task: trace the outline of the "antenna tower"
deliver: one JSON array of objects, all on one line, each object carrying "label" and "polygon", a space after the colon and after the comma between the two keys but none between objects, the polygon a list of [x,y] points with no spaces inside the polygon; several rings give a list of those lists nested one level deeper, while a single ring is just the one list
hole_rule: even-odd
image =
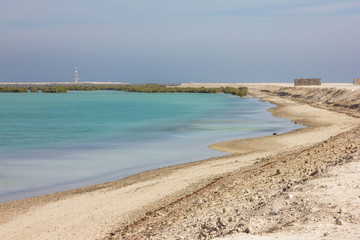
[{"label": "antenna tower", "polygon": [[78,83],[79,79],[78,74],[77,67],[75,67],[75,77],[74,82],[77,83]]}]

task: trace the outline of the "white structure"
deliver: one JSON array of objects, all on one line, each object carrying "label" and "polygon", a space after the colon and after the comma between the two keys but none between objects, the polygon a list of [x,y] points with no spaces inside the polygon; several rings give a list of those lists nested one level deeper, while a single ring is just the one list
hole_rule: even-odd
[{"label": "white structure", "polygon": [[77,83],[78,83],[79,79],[78,74],[77,67],[75,67],[75,77],[74,82]]}]

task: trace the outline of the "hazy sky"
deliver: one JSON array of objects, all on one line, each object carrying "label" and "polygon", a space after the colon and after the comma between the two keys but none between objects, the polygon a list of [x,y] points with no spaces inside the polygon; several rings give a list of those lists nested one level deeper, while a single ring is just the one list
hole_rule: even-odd
[{"label": "hazy sky", "polygon": [[60,1],[48,0],[0,0],[0,82],[18,81],[73,81],[74,67],[78,66],[80,81],[117,81],[141,83],[217,82],[292,82],[294,78],[321,77],[324,82],[352,82],[354,77],[360,77],[360,1],[336,0],[271,0],[141,0],[64,0]]}]

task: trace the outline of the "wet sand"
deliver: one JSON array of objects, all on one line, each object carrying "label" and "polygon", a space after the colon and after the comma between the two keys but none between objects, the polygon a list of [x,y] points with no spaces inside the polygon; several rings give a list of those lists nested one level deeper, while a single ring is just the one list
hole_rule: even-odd
[{"label": "wet sand", "polygon": [[[222,181],[235,181],[234,177],[247,176],[245,172],[263,166],[264,172],[269,171],[276,175],[277,171],[269,167],[268,161],[295,154],[306,154],[318,144],[338,136],[343,137],[344,142],[348,137],[349,132],[356,131],[360,125],[360,119],[348,114],[327,110],[325,104],[323,109],[313,107],[297,99],[282,97],[261,90],[271,89],[275,92],[280,92],[279,88],[289,86],[276,84],[267,86],[252,84],[249,88],[249,94],[254,97],[259,97],[266,101],[277,104],[276,108],[269,110],[276,116],[289,118],[293,121],[309,127],[288,133],[266,137],[225,142],[210,146],[217,150],[232,153],[226,156],[144,172],[124,179],[112,182],[54,194],[6,203],[0,205],[0,239],[133,239],[137,237],[143,237],[157,239],[173,239],[180,238],[191,239],[198,238],[203,229],[201,223],[208,221],[203,215],[210,216],[214,206],[221,212],[227,212],[225,204],[227,196],[213,200],[214,187],[218,187],[226,193],[227,187],[220,185]],[[220,231],[216,231],[217,235],[204,231],[204,239],[209,239],[217,236],[228,235]],[[181,214],[188,220],[180,222],[184,219],[177,215],[186,208],[191,209],[187,214]],[[318,149],[318,155],[329,153],[329,148]],[[265,182],[257,186],[260,192],[262,186],[268,187]],[[351,149],[354,153],[358,150],[356,144]],[[295,175],[289,172],[284,178]],[[333,148],[340,149],[340,145],[335,144]],[[244,230],[245,223],[237,229]],[[156,226],[152,225],[157,221],[161,221]],[[301,165],[296,173],[302,171]],[[250,202],[249,209],[254,209]],[[170,224],[161,225],[162,221]],[[202,205],[206,202],[213,205]],[[230,190],[226,194],[231,197]],[[242,184],[246,183],[245,179]]]}]

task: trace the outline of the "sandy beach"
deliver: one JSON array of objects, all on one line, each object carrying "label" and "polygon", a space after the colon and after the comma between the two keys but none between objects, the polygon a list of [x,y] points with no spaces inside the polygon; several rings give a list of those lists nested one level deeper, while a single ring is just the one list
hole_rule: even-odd
[{"label": "sandy beach", "polygon": [[[317,87],[293,87],[289,84],[227,84],[231,86],[248,86],[249,95],[278,105],[270,110],[275,116],[288,118],[292,121],[308,127],[288,133],[258,138],[238,140],[218,143],[209,147],[219,151],[226,152],[226,156],[144,172],[116,181],[39,197],[0,204],[0,239],[215,239],[358,239],[360,235],[360,174],[360,87],[351,85],[332,85]],[[184,84],[200,87],[227,86],[224,84]]]}]

